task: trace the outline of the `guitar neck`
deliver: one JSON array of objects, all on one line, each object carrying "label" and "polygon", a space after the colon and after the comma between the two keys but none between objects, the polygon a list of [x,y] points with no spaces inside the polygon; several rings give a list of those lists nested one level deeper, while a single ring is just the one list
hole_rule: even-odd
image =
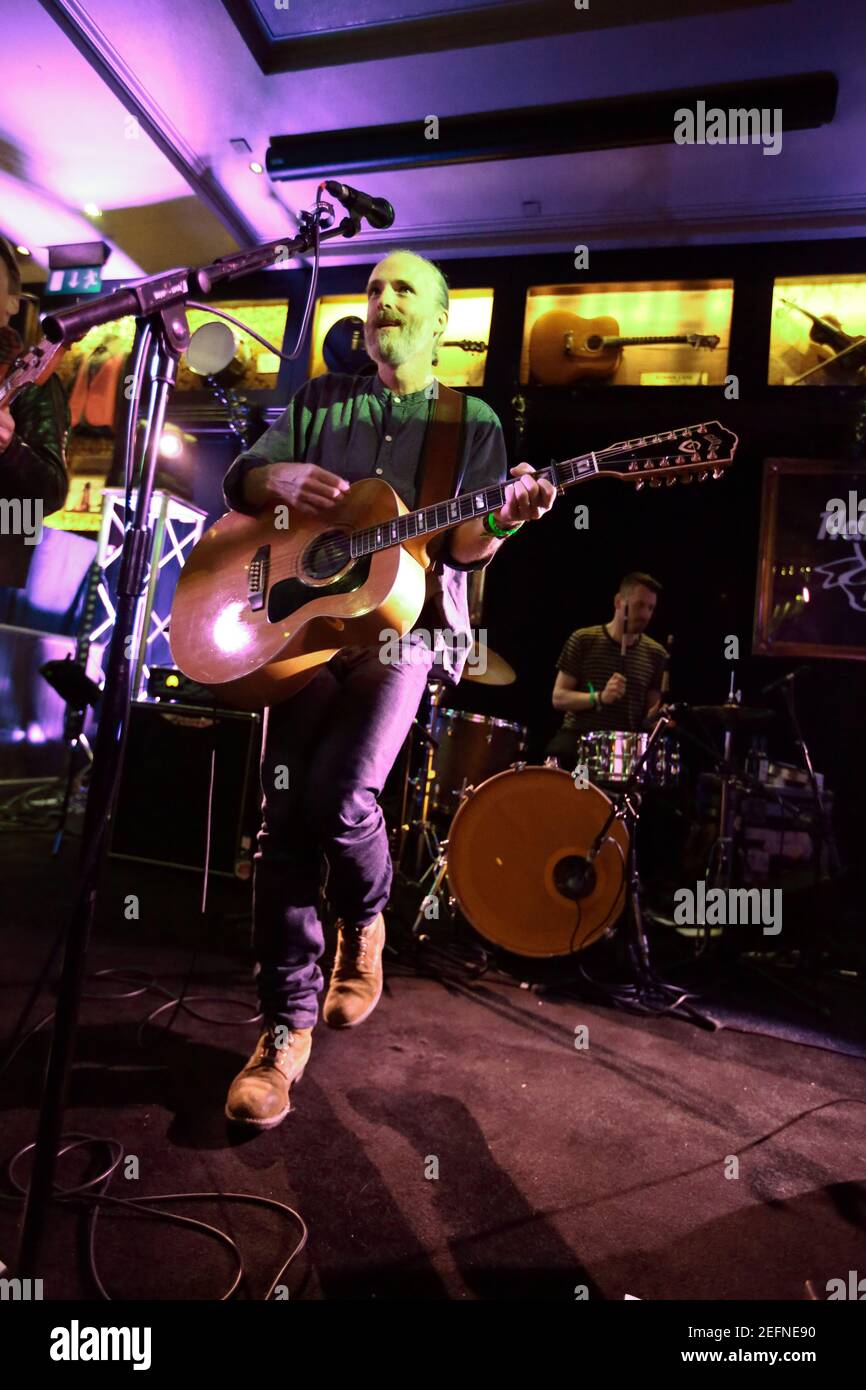
[{"label": "guitar neck", "polygon": [[[506,489],[510,480],[478,491],[464,493],[442,502],[410,512],[381,525],[354,531],[351,537],[351,556],[355,558],[374,553],[408,541],[450,529],[476,516],[481,517],[504,506]],[[555,463],[534,473],[533,477],[548,480],[557,488],[566,488],[596,475],[600,469],[594,452],[573,459]]]},{"label": "guitar neck", "polygon": [[667,336],[632,337],[604,337],[601,344],[605,347],[619,347],[637,345],[682,344],[688,342],[688,338],[684,335],[669,335]]}]

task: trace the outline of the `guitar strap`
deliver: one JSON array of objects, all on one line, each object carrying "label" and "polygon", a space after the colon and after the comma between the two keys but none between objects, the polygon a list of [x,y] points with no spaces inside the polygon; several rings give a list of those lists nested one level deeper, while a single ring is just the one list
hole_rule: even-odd
[{"label": "guitar strap", "polygon": [[[466,398],[459,392],[438,383],[433,411],[425,435],[421,467],[421,482],[415,504],[416,510],[452,498],[456,491],[466,405]],[[433,559],[433,553],[447,536],[446,532],[432,539],[427,551]]]}]

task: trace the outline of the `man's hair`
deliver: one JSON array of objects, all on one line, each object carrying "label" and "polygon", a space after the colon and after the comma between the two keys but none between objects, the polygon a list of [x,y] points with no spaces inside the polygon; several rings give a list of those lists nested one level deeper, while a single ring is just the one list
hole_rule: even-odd
[{"label": "man's hair", "polygon": [[621,581],[618,592],[622,594],[630,591],[639,586],[649,589],[653,594],[657,595],[662,591],[663,585],[652,576],[644,572],[628,572]]},{"label": "man's hair", "polygon": [[0,234],[0,259],[6,267],[9,284],[9,291],[13,296],[21,293],[21,277],[16,255],[13,246]]},{"label": "man's hair", "polygon": [[416,252],[406,248],[395,248],[379,259],[384,259],[392,255],[404,255],[421,262],[429,268],[433,275],[437,299],[440,307],[448,313],[450,300],[449,295],[449,287],[444,274],[437,264]]}]

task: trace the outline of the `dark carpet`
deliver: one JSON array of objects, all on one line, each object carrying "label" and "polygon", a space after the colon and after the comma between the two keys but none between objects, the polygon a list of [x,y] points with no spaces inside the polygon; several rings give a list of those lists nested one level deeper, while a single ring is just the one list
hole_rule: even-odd
[{"label": "dark carpet", "polygon": [[[357,1031],[315,1030],[313,1058],[283,1126],[241,1142],[229,1134],[222,1114],[226,1088],[256,1042],[256,1024],[213,1023],[184,1012],[140,1030],[148,1014],[180,991],[201,932],[194,875],[111,861],[89,956],[90,995],[122,995],[132,984],[92,977],[107,968],[141,972],[155,987],[132,998],[88,997],[84,1002],[64,1131],[116,1139],[126,1154],[107,1191],[116,1198],[184,1192],[248,1193],[296,1207],[310,1227],[309,1243],[283,1280],[290,1298],[465,1300],[594,1298],[804,1300],[807,1289],[862,1267],[866,1221],[866,1075],[848,1022],[847,1053],[831,1050],[835,1004],[825,989],[814,1025],[784,1024],[778,1037],[726,1027],[711,1032],[674,1017],[642,1017],[611,1008],[600,995],[558,983],[548,967],[545,985],[493,970],[477,980],[436,952],[417,963],[407,948],[389,959],[386,993],[372,1017]],[[199,1232],[121,1208],[102,1210],[94,1241],[99,1274],[114,1298],[212,1299],[220,1297],[233,1275],[230,1255]],[[76,845],[52,861],[46,834],[3,835],[4,893],[0,1031],[8,1037],[68,905]],[[248,887],[224,880],[213,882],[207,937],[188,992],[240,1003],[202,1002],[201,1012],[230,1021],[255,1010],[248,947]],[[225,1196],[167,1204],[165,1208],[215,1224],[239,1243],[246,1269],[239,1296],[261,1299],[298,1238],[290,1216]],[[0,1078],[3,1164],[33,1139],[47,1042],[44,1029],[28,1040]],[[53,1205],[43,1267],[45,1299],[96,1297],[84,1255],[82,1208]],[[753,973],[746,1001],[727,993],[733,1023],[791,1011],[786,992]],[[22,1207],[0,1203],[0,1260],[13,1264]],[[100,1171],[105,1151],[71,1153],[59,1170],[64,1186]],[[139,920],[124,917],[125,896],[139,896]],[[55,997],[49,986],[33,1018],[49,1014]],[[837,1001],[840,1016],[857,1010],[849,991]],[[588,1027],[587,1047],[574,1046],[579,1025]]]}]

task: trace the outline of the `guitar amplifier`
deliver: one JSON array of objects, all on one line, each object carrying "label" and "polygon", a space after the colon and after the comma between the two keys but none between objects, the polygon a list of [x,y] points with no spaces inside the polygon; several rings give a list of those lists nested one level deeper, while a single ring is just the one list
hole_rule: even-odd
[{"label": "guitar amplifier", "polygon": [[245,879],[250,876],[261,802],[259,770],[262,716],[233,710],[206,711],[191,705],[135,702],[131,707],[125,762],[114,820],[110,853],[115,857],[199,871],[204,870],[212,751],[215,755],[211,833],[210,872]]}]

